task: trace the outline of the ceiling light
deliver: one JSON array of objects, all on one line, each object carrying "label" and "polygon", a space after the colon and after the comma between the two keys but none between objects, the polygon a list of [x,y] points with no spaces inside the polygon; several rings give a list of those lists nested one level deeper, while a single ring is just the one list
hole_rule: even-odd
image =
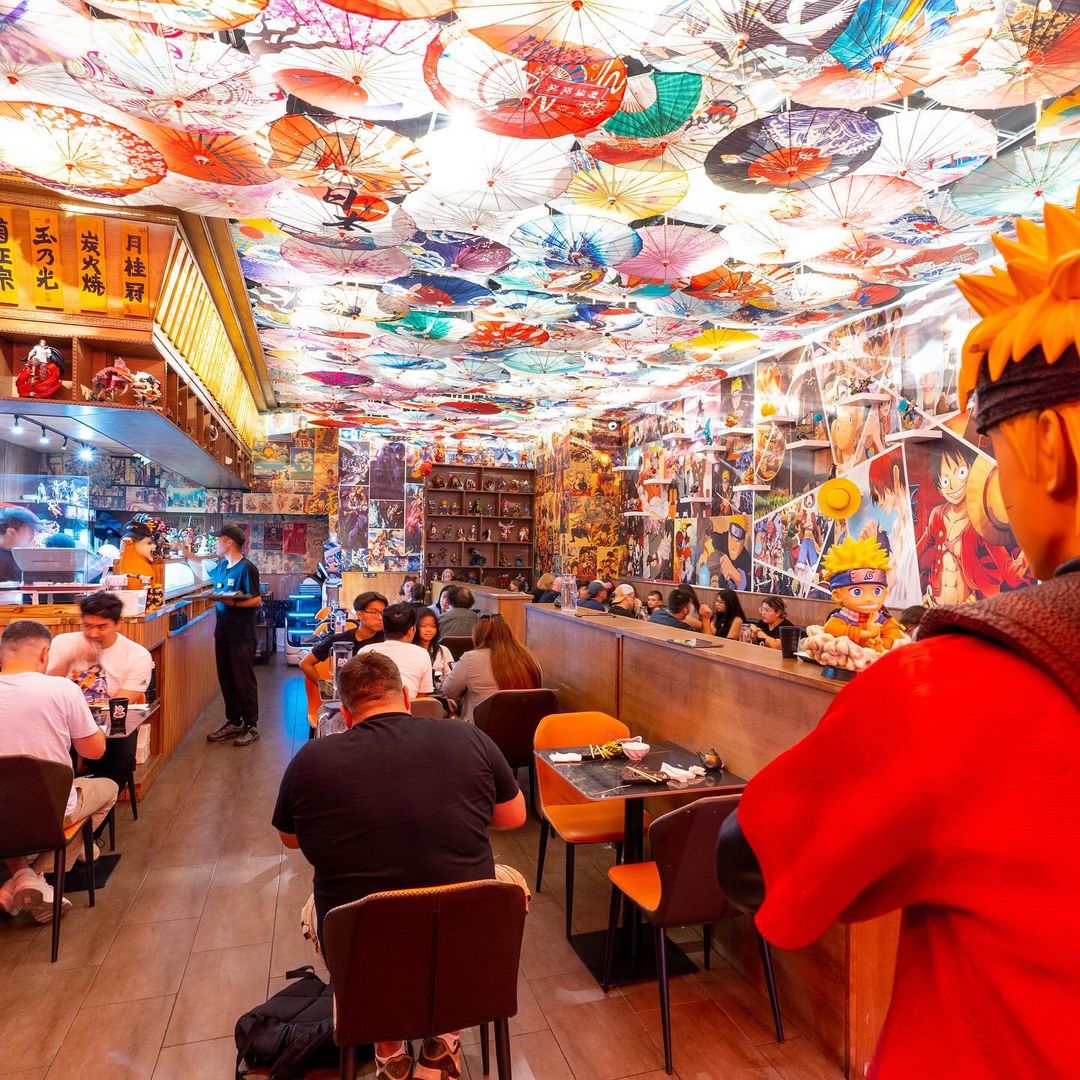
[{"label": "ceiling light", "polygon": [[94,456],[94,451],[92,447],[86,446],[80,446],[78,453],[78,460],[85,462],[89,462],[93,460]]},{"label": "ceiling light", "polygon": [[66,451],[68,447],[68,437],[65,435],[63,438],[61,449]]},{"label": "ceiling light", "polygon": [[44,427],[42,426],[40,429],[39,443],[43,444],[47,444],[49,441],[49,436]]},{"label": "ceiling light", "polygon": [[23,430],[20,417],[16,414],[14,423],[11,429],[11,435],[20,436],[23,434]]}]

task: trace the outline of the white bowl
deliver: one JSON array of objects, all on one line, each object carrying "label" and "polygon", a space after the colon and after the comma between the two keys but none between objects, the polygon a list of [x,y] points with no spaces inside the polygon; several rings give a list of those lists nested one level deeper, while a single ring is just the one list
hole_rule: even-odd
[{"label": "white bowl", "polygon": [[622,747],[627,759],[633,762],[641,761],[649,752],[651,748],[649,744],[641,742],[642,743],[623,743]]}]

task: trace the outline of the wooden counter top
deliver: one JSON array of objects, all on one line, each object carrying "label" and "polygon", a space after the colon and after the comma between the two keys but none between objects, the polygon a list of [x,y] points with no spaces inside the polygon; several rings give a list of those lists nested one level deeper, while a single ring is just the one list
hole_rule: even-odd
[{"label": "wooden counter top", "polygon": [[447,583],[470,589],[475,599],[474,608],[480,613],[501,615],[506,621],[517,639],[523,642],[526,630],[525,621],[525,610],[532,600],[531,594],[511,591],[492,586],[476,585],[460,582]]}]

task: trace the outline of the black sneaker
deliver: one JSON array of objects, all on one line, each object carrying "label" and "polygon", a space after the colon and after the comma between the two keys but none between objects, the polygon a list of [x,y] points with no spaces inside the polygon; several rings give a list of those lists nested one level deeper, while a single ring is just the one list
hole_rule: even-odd
[{"label": "black sneaker", "polygon": [[206,736],[208,742],[219,742],[234,738],[244,732],[244,726],[227,721],[220,728]]},{"label": "black sneaker", "polygon": [[242,730],[238,737],[234,739],[233,744],[235,746],[242,747],[250,745],[259,739],[259,730],[255,727],[250,727]]}]

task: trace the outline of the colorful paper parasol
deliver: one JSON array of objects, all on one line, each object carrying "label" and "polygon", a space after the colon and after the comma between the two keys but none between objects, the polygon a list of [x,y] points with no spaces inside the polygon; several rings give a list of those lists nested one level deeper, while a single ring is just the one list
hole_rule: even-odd
[{"label": "colorful paper parasol", "polygon": [[263,212],[269,199],[283,188],[283,180],[268,184],[245,186],[208,184],[193,180],[178,173],[169,173],[158,183],[124,200],[126,205],[159,205],[172,207],[205,217],[230,218],[250,218]]},{"label": "colorful paper parasol", "polygon": [[544,323],[555,322],[569,317],[575,313],[576,305],[563,299],[530,292],[507,290],[493,294],[493,304],[484,312],[485,317],[515,320],[532,323]]},{"label": "colorful paper parasol", "polygon": [[641,250],[641,241],[632,229],[620,223],[595,217],[555,214],[548,218],[540,218],[526,223],[515,230],[511,237],[512,244],[520,246],[549,261],[573,267],[600,268],[611,266],[631,258]]},{"label": "colorful paper parasol", "polygon": [[95,20],[92,50],[64,64],[70,76],[97,99],[125,113],[160,124],[206,132],[238,134],[251,131],[285,112],[285,95],[252,57],[211,37],[181,32],[156,33],[116,20]]},{"label": "colorful paper parasol", "polygon": [[848,235],[845,230],[833,228],[798,229],[769,216],[747,218],[728,226],[721,235],[741,263],[785,264],[804,261],[819,255],[844,242]]},{"label": "colorful paper parasol", "polygon": [[969,61],[927,90],[928,95],[942,104],[967,109],[990,110],[1009,108],[1068,93],[1076,88],[1080,78],[1080,10],[1072,0],[1020,0],[1005,7],[1005,17],[994,29],[990,37]]},{"label": "colorful paper parasol", "polygon": [[858,174],[836,180],[827,185],[810,188],[799,196],[800,207],[796,215],[785,217],[785,221],[801,228],[832,228],[845,230],[866,228],[887,223],[914,208],[922,198],[922,189],[915,183],[888,176]]},{"label": "colorful paper parasol", "polygon": [[1043,202],[1071,203],[1074,197],[1077,178],[1080,174],[1080,139],[1012,151],[988,162],[950,188],[951,199],[959,210],[975,215],[1007,213],[1029,215],[1041,213]]},{"label": "colorful paper parasol", "polygon": [[356,372],[349,372],[333,370],[317,370],[305,372],[303,376],[325,386],[348,388],[353,388],[373,385],[374,380],[371,376]]},{"label": "colorful paper parasol", "polygon": [[354,199],[354,190],[305,188],[287,190],[274,195],[267,205],[266,213],[286,234],[314,243],[364,250],[397,245],[411,237],[416,231],[415,221],[402,209],[396,206],[390,214],[386,203],[376,199],[374,206],[364,198]]},{"label": "colorful paper parasol", "polygon": [[161,25],[183,31],[205,34],[234,29],[248,23],[256,17],[266,5],[267,0],[160,0],[95,0],[94,7],[132,23]]},{"label": "colorful paper parasol", "polygon": [[38,104],[51,104],[93,113],[97,107],[96,99],[84,91],[67,73],[54,52],[16,30],[0,28],[0,100],[21,101],[33,101]]},{"label": "colorful paper parasol", "polygon": [[880,143],[880,130],[874,120],[860,113],[844,109],[802,109],[768,116],[735,131],[719,142],[708,155],[705,162],[706,174],[715,182],[737,192],[750,192],[771,188],[811,187],[827,183],[854,171],[871,157]]},{"label": "colorful paper parasol", "polygon": [[570,204],[584,212],[613,218],[624,223],[669,212],[682,200],[689,188],[689,179],[686,173],[679,170],[660,172],[646,172],[598,163],[585,153],[574,156],[579,163],[562,202]]},{"label": "colorful paper parasol", "polygon": [[326,0],[327,3],[344,11],[361,15],[374,19],[395,21],[400,20],[415,20],[436,18],[453,10],[455,0]]},{"label": "colorful paper parasol", "polygon": [[202,133],[131,119],[127,126],[154,146],[164,157],[169,170],[205,183],[246,186],[270,183],[278,179],[277,174],[267,167],[257,151],[253,138],[248,135],[237,135]]},{"label": "colorful paper parasol", "polygon": [[127,195],[157,183],[166,173],[166,162],[150,143],[123,127],[107,122],[94,115],[60,107],[29,102],[0,102],[0,155],[10,168],[47,187],[89,197],[114,197]]},{"label": "colorful paper parasol", "polygon": [[424,77],[431,94],[454,117],[468,117],[471,124],[489,133],[523,139],[537,139],[579,134],[594,129],[613,114],[621,102],[626,86],[625,64],[617,58],[580,62],[574,57],[562,64],[557,56],[541,61],[523,61],[496,51],[458,24],[444,28],[428,47],[424,60]]},{"label": "colorful paper parasol", "polygon": [[442,233],[426,234],[418,233],[404,248],[416,272],[441,273],[445,272],[484,275],[496,274],[512,261],[513,255],[509,248],[485,237],[459,237]]},{"label": "colorful paper parasol", "polygon": [[920,248],[915,254],[902,261],[890,263],[875,268],[870,275],[875,282],[905,286],[950,278],[980,262],[979,251],[967,245],[948,245],[948,246]]},{"label": "colorful paper parasol", "polygon": [[400,197],[421,186],[430,177],[430,168],[422,151],[410,140],[364,120],[339,120],[322,125],[308,116],[290,115],[275,121],[260,133],[260,143],[269,166],[279,174],[304,186],[331,187],[351,186],[367,194],[385,198]]},{"label": "colorful paper parasol", "polygon": [[0,4],[0,35],[12,53],[21,53],[26,59],[43,62],[56,61],[81,54],[89,45],[92,22],[87,16],[87,7],[79,0],[3,0]]},{"label": "colorful paper parasol", "polygon": [[492,352],[529,346],[534,347],[541,345],[548,341],[549,333],[543,326],[520,322],[482,321],[473,324],[473,329],[462,345],[470,351]]},{"label": "colorful paper parasol", "polygon": [[641,228],[637,233],[641,246],[640,252],[630,259],[620,262],[617,267],[621,274],[634,276],[648,282],[669,283],[684,280],[722,263],[730,253],[726,242],[718,234],[697,227],[673,223]]},{"label": "colorful paper parasol", "polygon": [[331,283],[355,282],[360,283],[383,284],[408,273],[411,268],[409,257],[398,248],[389,248],[356,251],[345,248],[311,244],[295,238],[288,238],[281,247],[282,257],[292,266],[313,278]]},{"label": "colorful paper parasol", "polygon": [[562,351],[533,349],[521,349],[511,353],[500,360],[502,365],[512,371],[538,375],[563,374],[578,370],[584,366],[580,358]]},{"label": "colorful paper parasol", "polygon": [[490,304],[492,295],[489,289],[464,279],[445,276],[426,275],[403,277],[386,285],[383,291],[388,295],[401,298],[416,308],[432,308],[447,311],[467,311]]},{"label": "colorful paper parasol", "polygon": [[892,176],[913,182],[924,188],[944,186],[968,174],[997,152],[997,137],[995,128],[989,120],[963,112],[943,109],[915,109],[888,115],[878,121],[882,136],[881,144],[871,159],[860,168],[860,172]]},{"label": "colorful paper parasol", "polygon": [[732,353],[744,350],[760,342],[760,335],[747,331],[727,329],[714,329],[703,332],[692,339],[673,342],[673,348],[685,354],[696,363],[712,363],[725,361]]},{"label": "colorful paper parasol", "polygon": [[1080,137],[1080,92],[1063,96],[1044,107],[1036,125],[1036,142],[1040,144],[1075,139]]}]

